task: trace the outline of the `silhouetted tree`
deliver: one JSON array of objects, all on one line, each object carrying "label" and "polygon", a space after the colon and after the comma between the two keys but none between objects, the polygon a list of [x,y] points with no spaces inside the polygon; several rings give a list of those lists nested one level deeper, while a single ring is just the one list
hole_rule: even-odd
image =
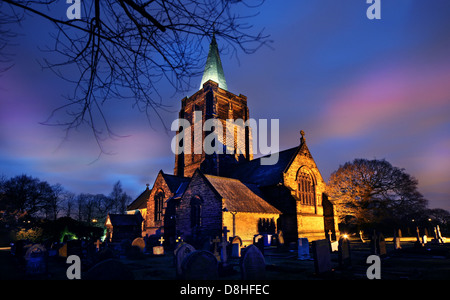
[{"label": "silhouetted tree", "polygon": [[[243,15],[242,10],[253,10],[265,0],[244,1],[214,0],[193,0],[179,1],[175,0],[145,1],[141,0],[81,1],[79,5],[81,10],[80,18],[69,19],[58,10],[51,10],[57,0],[3,0],[0,4],[0,10],[5,23],[19,23],[27,14],[46,19],[56,26],[54,45],[47,50],[52,54],[51,61],[46,59],[44,65],[50,68],[58,75],[74,84],[74,91],[64,104],[54,110],[46,124],[64,126],[66,134],[84,124],[90,127],[102,151],[101,141],[106,137],[114,135],[109,125],[105,107],[118,99],[127,101],[140,111],[146,113],[149,122],[156,116],[164,124],[160,114],[167,106],[158,94],[157,84],[162,79],[167,79],[176,91],[184,91],[190,88],[190,78],[203,70],[205,59],[205,37],[208,41],[212,33],[223,40],[227,51],[232,55],[236,55],[239,50],[249,54],[269,42],[268,37],[260,31],[256,31],[246,22],[251,15]],[[11,36],[0,40],[0,49]],[[57,113],[63,113],[64,119],[58,119]],[[10,31],[4,30],[4,37]]]}]

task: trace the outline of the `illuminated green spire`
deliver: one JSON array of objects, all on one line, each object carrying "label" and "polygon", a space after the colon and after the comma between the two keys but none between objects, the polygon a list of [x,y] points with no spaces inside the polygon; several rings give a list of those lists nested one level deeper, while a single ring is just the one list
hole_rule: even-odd
[{"label": "illuminated green spire", "polygon": [[220,57],[215,35],[213,34],[206,63],[205,68],[200,86],[200,90],[203,86],[203,84],[209,80],[213,80],[214,82],[218,83],[220,88],[227,90],[227,86]]}]

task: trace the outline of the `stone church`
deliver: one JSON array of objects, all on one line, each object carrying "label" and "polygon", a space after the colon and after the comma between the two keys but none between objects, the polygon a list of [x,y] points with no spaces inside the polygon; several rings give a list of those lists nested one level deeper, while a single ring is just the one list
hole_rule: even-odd
[{"label": "stone church", "polygon": [[[252,149],[252,133],[249,127],[245,127],[244,135],[234,136],[235,140],[228,144],[243,145],[242,151],[232,154],[224,154],[189,151],[175,155],[175,163],[173,175],[159,171],[152,186],[148,186],[137,199],[129,205],[127,214],[142,214],[142,236],[163,235],[166,241],[181,237],[187,241],[192,241],[220,236],[225,226],[230,230],[229,236],[239,236],[245,245],[251,244],[255,235],[263,233],[274,234],[282,234],[285,242],[296,242],[299,237],[307,237],[309,241],[326,238],[330,230],[335,240],[339,234],[333,205],[325,193],[325,183],[307,145],[303,130],[297,146],[278,152],[278,162],[272,165],[261,164],[262,157],[253,160]],[[215,118],[225,125],[227,119],[242,119],[246,121],[250,118],[247,97],[241,94],[237,95],[228,90],[216,40],[213,35],[204,72],[199,90],[191,96],[182,99],[179,117],[190,121],[192,132],[196,123]],[[192,150],[205,139],[208,132],[203,132],[197,139],[193,138],[191,145]],[[194,111],[201,111],[202,118],[196,121]],[[223,136],[218,139],[224,144],[227,137]]]}]

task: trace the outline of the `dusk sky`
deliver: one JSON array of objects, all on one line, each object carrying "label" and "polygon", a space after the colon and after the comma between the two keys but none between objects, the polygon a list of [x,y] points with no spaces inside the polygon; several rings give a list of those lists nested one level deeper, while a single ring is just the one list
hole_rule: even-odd
[{"label": "dusk sky", "polygon": [[[229,92],[247,96],[251,119],[280,119],[280,151],[299,144],[300,130],[304,130],[309,148],[325,180],[341,165],[356,158],[385,159],[418,179],[420,192],[429,200],[429,208],[450,208],[450,2],[446,0],[381,0],[381,20],[369,20],[365,14],[369,4],[364,0],[306,0],[271,1],[258,8],[259,15],[249,20],[258,29],[263,27],[273,40],[272,48],[264,47],[253,54],[238,53],[239,60],[224,53],[221,57]],[[46,54],[39,49],[52,44],[49,33],[55,30],[44,20],[30,18],[17,30],[21,35],[15,39],[13,67],[0,75],[0,174],[9,177],[26,174],[54,184],[59,183],[74,193],[110,193],[115,182],[120,180],[125,191],[134,199],[144,190],[146,182],[152,185],[159,170],[173,174],[174,158],[170,145],[174,132],[167,133],[155,121],[152,128],[144,115],[125,102],[108,110],[113,131],[126,137],[106,140],[103,144],[110,155],[103,155],[97,160],[99,149],[89,129],[81,127],[65,140],[62,128],[43,125],[53,109],[65,103],[61,95],[69,93],[73,88],[49,70],[42,70],[38,63]],[[196,92],[201,80],[201,76],[192,79],[195,87],[187,94],[174,94],[174,90],[162,81],[158,90],[166,104],[171,106],[170,112],[164,113],[166,127],[177,118],[182,98]],[[64,16],[67,4],[57,7]],[[222,42],[219,36],[217,40],[220,48]]]}]

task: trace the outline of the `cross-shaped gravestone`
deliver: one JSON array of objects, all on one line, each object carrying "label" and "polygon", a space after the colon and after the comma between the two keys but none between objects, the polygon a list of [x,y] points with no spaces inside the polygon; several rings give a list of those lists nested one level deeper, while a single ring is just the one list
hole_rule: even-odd
[{"label": "cross-shaped gravestone", "polygon": [[98,252],[100,249],[100,245],[101,243],[99,239],[98,239],[95,244],[96,244],[96,251]]},{"label": "cross-shaped gravestone", "polygon": [[224,264],[226,264],[227,260],[227,252],[226,250],[228,237],[227,239],[227,233],[230,232],[227,228],[228,227],[224,226],[223,231],[223,236],[221,244],[222,247],[221,252],[221,262]]},{"label": "cross-shaped gravestone", "polygon": [[159,240],[157,240],[161,243],[159,244],[162,245],[164,241],[165,241],[163,237],[161,236]]},{"label": "cross-shaped gravestone", "polygon": [[330,229],[328,232],[328,239],[331,243],[332,239],[332,232]]}]

